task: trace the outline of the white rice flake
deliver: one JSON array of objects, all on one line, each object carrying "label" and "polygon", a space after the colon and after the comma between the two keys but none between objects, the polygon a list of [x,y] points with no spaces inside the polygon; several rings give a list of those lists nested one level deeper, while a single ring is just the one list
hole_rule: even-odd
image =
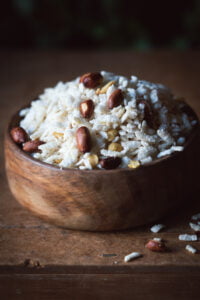
[{"label": "white rice flake", "polygon": [[156,156],[159,158],[164,157],[164,156],[172,154],[174,152],[179,151],[177,152],[183,151],[184,147],[180,146],[173,146],[169,149],[165,150],[161,152]]},{"label": "white rice flake", "polygon": [[153,160],[151,156],[147,156],[149,157],[146,157],[140,160],[141,165],[142,164],[146,164],[149,163]]},{"label": "white rice flake", "polygon": [[192,235],[188,234],[182,234],[178,236],[179,240],[184,241],[197,241],[198,239],[197,235],[195,234]]},{"label": "white rice flake", "polygon": [[151,102],[154,103],[158,102],[159,100],[158,94],[156,89],[155,89],[151,91],[150,96]]},{"label": "white rice flake", "polygon": [[197,220],[200,220],[200,213],[198,213],[194,215],[190,218],[195,221]]},{"label": "white rice flake", "polygon": [[190,245],[186,245],[185,249],[189,252],[193,254],[196,254],[197,253],[197,249],[194,247]]},{"label": "white rice flake", "polygon": [[[33,140],[38,139],[45,143],[39,147],[42,152],[31,154],[36,158],[42,161],[62,167],[85,169],[102,168],[99,164],[91,166],[89,160],[77,149],[76,136],[77,129],[82,126],[86,126],[90,132],[92,143],[91,151],[87,155],[96,154],[99,158],[112,156],[121,158],[122,162],[118,168],[127,168],[130,160],[139,160],[141,165],[143,165],[164,156],[169,155],[176,151],[183,151],[186,140],[189,132],[198,120],[191,120],[186,114],[181,111],[178,100],[176,101],[170,90],[166,87],[162,85],[149,82],[144,80],[139,80],[135,75],[129,78],[111,73],[112,72],[100,71],[103,77],[103,81],[102,85],[94,89],[86,88],[83,83],[79,83],[80,77],[70,82],[58,82],[56,86],[52,88],[46,88],[43,93],[35,100],[31,102],[31,107],[20,110],[19,115],[22,119],[19,125],[24,128]],[[120,105],[110,110],[107,105],[109,96],[117,89],[121,89],[123,93],[124,99]],[[94,103],[94,111],[92,116],[88,119],[83,117],[80,111],[80,103],[90,98]],[[145,106],[146,104],[152,108],[156,113],[156,119],[158,122],[155,129],[151,124],[145,114]],[[120,144],[123,148],[121,152],[107,150],[111,142]],[[96,89],[101,88],[111,81],[114,81],[104,93],[98,93]],[[111,140],[110,138],[110,131],[117,131]],[[176,106],[177,115],[170,109]],[[155,118],[154,114],[151,118]]]},{"label": "white rice flake", "polygon": [[166,227],[165,226],[164,224],[157,224],[155,225],[150,228],[151,232],[156,233],[157,233]]},{"label": "white rice flake", "polygon": [[192,120],[191,123],[192,126],[194,126],[199,122],[196,120]]},{"label": "white rice flake", "polygon": [[199,231],[200,233],[200,225],[198,224],[197,224],[190,222],[189,224],[191,228],[192,229],[197,232]]},{"label": "white rice flake", "polygon": [[161,242],[162,240],[163,239],[157,237],[152,239],[157,242]]},{"label": "white rice flake", "polygon": [[19,116],[22,117],[27,116],[25,115],[29,112],[29,108],[24,108],[26,109],[22,109],[19,113]]},{"label": "white rice flake", "polygon": [[101,152],[102,155],[108,157],[123,157],[125,155],[126,151],[124,150],[120,152],[116,151],[106,150],[107,149],[102,149]]},{"label": "white rice flake", "polygon": [[132,75],[131,78],[130,82],[133,84],[136,84],[138,80],[138,78],[137,77]]},{"label": "white rice flake", "polygon": [[129,254],[124,257],[124,262],[128,262],[135,259],[142,257],[142,253],[141,255],[139,252],[133,252]]},{"label": "white rice flake", "polygon": [[177,144],[179,145],[183,145],[184,144],[186,139],[184,138],[186,137],[179,137],[177,140]]}]

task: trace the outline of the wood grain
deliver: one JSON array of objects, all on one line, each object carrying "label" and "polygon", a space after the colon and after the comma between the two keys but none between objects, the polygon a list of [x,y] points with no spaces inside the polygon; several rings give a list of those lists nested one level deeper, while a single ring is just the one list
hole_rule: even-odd
[{"label": "wood grain", "polygon": [[[0,101],[1,105],[0,116],[0,164],[0,192],[0,291],[3,299],[66,299],[68,294],[71,299],[109,299],[113,296],[117,299],[150,299],[154,300],[167,299],[199,299],[200,263],[199,255],[191,255],[185,251],[186,242],[180,242],[177,237],[182,233],[193,233],[188,225],[191,215],[200,212],[200,204],[199,200],[200,186],[196,195],[190,194],[187,203],[172,212],[166,217],[158,221],[166,225],[166,229],[156,235],[149,231],[149,225],[121,232],[98,233],[92,232],[82,232],[63,229],[45,223],[22,208],[10,193],[4,172],[3,143],[3,133],[12,114],[16,112],[18,108],[27,103],[42,91],[44,87],[55,85],[60,80],[69,80],[90,70],[105,69],[126,75],[135,74],[145,79],[166,84],[172,88],[176,95],[185,97],[200,117],[200,89],[199,85],[200,53],[196,52],[181,53],[165,51],[160,51],[145,53],[119,52],[90,53],[48,52],[19,52],[0,51],[0,58]],[[155,236],[164,238],[171,251],[163,254],[152,253],[144,248],[145,243]],[[127,264],[123,263],[123,256],[133,251],[138,251],[142,253],[143,257]],[[40,268],[23,267],[23,263],[28,258],[39,262],[44,267]],[[103,257],[103,254],[115,253],[117,257]],[[200,249],[200,241],[192,243],[196,248]]]},{"label": "wood grain", "polygon": [[118,230],[130,228],[156,221],[176,206],[182,204],[192,191],[196,191],[198,183],[194,178],[198,178],[200,166],[199,151],[200,153],[200,129],[199,125],[195,127],[185,146],[184,152],[176,152],[172,155],[152,162],[141,167],[135,170],[128,169],[100,170],[87,170],[61,169],[34,159],[22,150],[20,146],[13,141],[10,135],[11,129],[19,125],[18,112],[12,119],[7,130],[5,138],[5,155],[7,176],[10,188],[16,199],[24,206],[42,218],[57,225],[72,229],[96,231]]},{"label": "wood grain", "polygon": [[0,294],[8,299],[46,299],[50,300],[61,299],[71,299],[76,300],[85,299],[89,300],[98,299],[114,299],[118,300],[123,299],[131,299],[142,300],[147,299],[162,300],[175,300],[179,299],[186,300],[190,299],[195,300],[199,300],[199,291],[198,287],[199,283],[199,274],[195,273],[191,273],[186,276],[183,274],[179,274],[179,280],[177,280],[177,275],[173,273],[169,274],[164,272],[157,274],[153,274],[149,273],[133,275],[129,274],[100,274],[96,275],[92,274],[78,275],[67,274],[63,275],[51,275],[47,274],[41,275],[17,275],[0,277],[0,281],[2,286],[4,285],[4,292]]}]

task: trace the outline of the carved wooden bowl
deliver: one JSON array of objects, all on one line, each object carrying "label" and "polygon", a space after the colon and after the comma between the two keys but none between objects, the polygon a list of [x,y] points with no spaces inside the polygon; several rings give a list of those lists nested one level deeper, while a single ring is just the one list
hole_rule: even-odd
[{"label": "carved wooden bowl", "polygon": [[9,134],[10,129],[18,125],[20,120],[18,113],[12,118],[5,136],[5,150],[6,168],[7,176],[10,188],[14,196],[22,205],[47,221],[66,228],[83,230],[98,231],[119,230],[133,227],[156,221],[169,212],[178,205],[182,206],[184,201],[190,201],[190,193],[193,192],[198,184],[200,165],[199,152],[200,154],[200,134],[199,123],[194,129],[189,138],[185,147],[184,151],[175,153],[169,156],[144,165],[137,169],[94,170],[60,169],[59,168],[35,159],[21,150],[21,148],[13,142]]}]

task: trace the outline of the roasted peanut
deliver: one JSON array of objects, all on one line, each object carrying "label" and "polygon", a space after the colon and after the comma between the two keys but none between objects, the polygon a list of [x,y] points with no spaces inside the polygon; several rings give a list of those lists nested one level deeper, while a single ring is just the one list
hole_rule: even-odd
[{"label": "roasted peanut", "polygon": [[54,162],[56,164],[60,164],[62,161],[62,159],[54,159],[53,163]]},{"label": "roasted peanut", "polygon": [[122,148],[121,144],[117,143],[113,143],[115,142],[111,143],[108,147],[108,150],[113,151],[121,152],[123,150],[123,146]]},{"label": "roasted peanut", "polygon": [[15,143],[20,144],[24,143],[29,140],[28,134],[26,132],[22,127],[14,127],[10,132],[12,138]]},{"label": "roasted peanut", "polygon": [[113,169],[117,168],[120,164],[121,162],[121,158],[117,157],[106,157],[108,158],[104,158],[100,160],[100,164],[102,168],[107,169]]},{"label": "roasted peanut", "polygon": [[149,240],[149,241],[146,245],[145,247],[152,251],[157,252],[164,252],[166,251],[166,247],[164,242],[162,241]]},{"label": "roasted peanut", "polygon": [[107,104],[109,109],[111,109],[120,105],[122,102],[124,98],[123,94],[121,89],[116,89],[113,93],[112,92],[110,96],[109,96]]},{"label": "roasted peanut", "polygon": [[140,162],[139,161],[131,160],[128,165],[129,168],[133,168],[134,169],[139,167],[140,166]]},{"label": "roasted peanut", "polygon": [[44,142],[37,139],[36,140],[32,140],[27,142],[23,144],[23,150],[26,152],[32,153],[41,152],[41,150],[37,148],[41,145],[45,143]]},{"label": "roasted peanut", "polygon": [[64,135],[64,133],[58,132],[53,132],[54,137],[59,138],[63,137]]},{"label": "roasted peanut", "polygon": [[113,141],[114,138],[118,135],[118,131],[116,129],[112,129],[107,132],[108,137],[108,141]]},{"label": "roasted peanut", "polygon": [[146,120],[148,126],[155,129],[158,127],[156,123],[156,116],[150,103],[148,100],[140,99],[138,99],[137,102],[137,104],[143,104],[144,106],[144,120]]},{"label": "roasted peanut", "polygon": [[102,75],[98,72],[95,72],[91,73],[87,73],[81,76],[80,79],[80,83],[83,83],[86,88],[94,89],[95,88],[101,84],[103,80],[103,79]]},{"label": "roasted peanut", "polygon": [[89,156],[88,157],[89,162],[93,168],[97,166],[95,165],[97,165],[99,160],[97,155],[96,154],[92,154]]},{"label": "roasted peanut", "polygon": [[77,146],[80,152],[85,153],[90,151],[91,149],[91,140],[90,133],[87,127],[83,126],[79,128],[78,129],[76,132],[76,136]]},{"label": "roasted peanut", "polygon": [[98,95],[101,94],[105,94],[110,86],[116,83],[114,82],[116,81],[111,81],[109,82],[101,88],[99,88],[96,90],[96,94]]},{"label": "roasted peanut", "polygon": [[90,118],[92,116],[94,109],[94,103],[91,99],[87,99],[89,100],[86,100],[80,103],[80,109],[81,115],[85,118]]}]

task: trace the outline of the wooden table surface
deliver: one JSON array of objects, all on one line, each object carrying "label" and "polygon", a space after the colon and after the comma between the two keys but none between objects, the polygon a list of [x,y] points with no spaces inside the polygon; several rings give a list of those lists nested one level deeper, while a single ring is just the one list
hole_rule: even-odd
[{"label": "wooden table surface", "polygon": [[[165,51],[144,53],[120,52],[85,53],[71,52],[8,52],[0,51],[0,99],[1,103],[0,116],[1,129],[0,134],[1,143],[0,162],[0,265],[0,294],[4,295],[2,299],[67,299],[115,299],[199,299],[200,265],[200,254],[192,255],[184,250],[186,243],[178,240],[179,233],[192,233],[188,225],[191,215],[200,212],[199,196],[188,198],[188,206],[179,208],[160,221],[166,225],[166,229],[157,234],[150,233],[150,225],[140,228],[121,232],[99,233],[81,232],[62,229],[45,223],[21,207],[12,196],[7,185],[4,169],[3,146],[3,132],[11,115],[20,107],[42,92],[45,87],[54,86],[59,80],[66,81],[88,71],[103,69],[126,75],[135,74],[141,78],[166,84],[179,96],[184,96],[200,117],[200,52],[192,52],[182,53]],[[150,239],[157,236],[163,238],[171,251],[164,253],[153,253],[144,248],[145,243]],[[127,264],[123,262],[124,255],[137,250],[142,253],[143,257]],[[200,241],[192,243],[200,250]],[[30,258],[34,265],[24,263]],[[115,254],[115,256],[106,256],[106,254]]]}]

